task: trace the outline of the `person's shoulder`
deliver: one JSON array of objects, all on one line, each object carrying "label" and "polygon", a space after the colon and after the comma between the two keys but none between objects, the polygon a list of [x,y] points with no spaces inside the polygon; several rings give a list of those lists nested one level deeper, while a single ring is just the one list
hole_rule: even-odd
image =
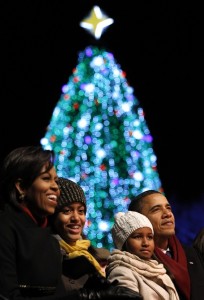
[{"label": "person's shoulder", "polygon": [[97,271],[96,270],[94,266],[85,255],[80,255],[70,259],[68,257],[64,257],[62,267],[63,273],[64,275],[73,279],[77,279],[85,275],[86,274],[93,274]]},{"label": "person's shoulder", "polygon": [[182,246],[187,257],[196,255],[196,252],[194,247],[192,246],[182,245]]},{"label": "person's shoulder", "polygon": [[107,260],[110,254],[110,251],[108,249],[104,248],[94,248],[96,252],[97,256],[100,260]]},{"label": "person's shoulder", "polygon": [[7,210],[3,210],[1,211],[0,212],[0,233],[1,239],[6,238],[6,239],[10,236],[11,236],[13,232],[15,232],[17,226],[16,225],[16,218],[11,215]]},{"label": "person's shoulder", "polygon": [[190,265],[192,267],[197,267],[201,265],[202,263],[203,265],[203,261],[201,257],[201,256],[196,248],[191,245],[192,246],[184,246],[184,251],[187,259],[188,265]]},{"label": "person's shoulder", "polygon": [[0,225],[4,225],[10,223],[12,219],[11,214],[11,212],[6,208],[3,210],[4,209],[0,210],[0,221],[1,219]]},{"label": "person's shoulder", "polygon": [[25,225],[27,225],[29,219],[29,222],[33,222],[31,218],[23,212],[23,210],[17,207],[14,207],[10,205],[6,205],[4,209],[0,211],[0,220],[1,220],[0,224],[0,228],[9,228],[14,230],[15,232],[17,229],[18,228],[25,228]]}]

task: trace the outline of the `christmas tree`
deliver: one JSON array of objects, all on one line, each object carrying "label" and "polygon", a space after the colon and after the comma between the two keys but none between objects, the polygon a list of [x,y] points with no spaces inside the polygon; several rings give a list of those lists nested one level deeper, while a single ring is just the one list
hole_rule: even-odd
[{"label": "christmas tree", "polygon": [[[42,146],[46,149],[53,149],[56,156],[55,164],[58,176],[66,177],[78,183],[84,190],[87,201],[87,223],[85,229],[85,233],[94,246],[112,249],[113,245],[110,231],[113,224],[114,214],[119,211],[126,211],[132,197],[141,192],[148,189],[162,190],[161,183],[157,169],[157,159],[152,146],[153,139],[146,123],[143,110],[140,106],[138,100],[134,94],[134,89],[128,83],[125,73],[115,59],[112,53],[94,46],[88,46],[78,54],[78,63],[69,78],[67,83],[62,88],[62,93],[56,105],[45,135],[41,140]],[[92,33],[97,32],[99,38],[103,30],[97,31],[96,23],[97,18],[95,13],[94,18],[95,25],[91,26]],[[102,14],[103,22],[106,18]]]}]

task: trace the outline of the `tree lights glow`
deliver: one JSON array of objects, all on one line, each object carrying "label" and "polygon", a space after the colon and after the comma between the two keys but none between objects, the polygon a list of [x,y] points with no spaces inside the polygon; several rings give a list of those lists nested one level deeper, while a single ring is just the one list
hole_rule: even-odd
[{"label": "tree lights glow", "polygon": [[87,223],[85,229],[85,233],[95,246],[112,249],[113,245],[110,230],[112,226],[114,214],[119,211],[126,211],[131,197],[145,190],[150,189],[162,190],[161,183],[157,170],[156,158],[152,146],[153,139],[144,118],[144,113],[134,93],[134,89],[130,86],[120,66],[115,60],[113,54],[97,47],[89,46],[79,53],[77,65],[67,82],[62,88],[62,93],[56,105],[45,135],[41,140],[42,146],[46,149],[53,149],[56,156],[55,163],[58,175],[71,179],[80,184],[84,190],[87,200]]}]

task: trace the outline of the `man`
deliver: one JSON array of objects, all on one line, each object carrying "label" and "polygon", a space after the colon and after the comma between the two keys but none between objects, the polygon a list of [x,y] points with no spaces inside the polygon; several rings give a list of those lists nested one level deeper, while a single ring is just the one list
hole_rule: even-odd
[{"label": "man", "polygon": [[177,238],[175,234],[175,221],[171,206],[167,199],[161,192],[154,190],[149,190],[144,192],[143,192],[132,199],[128,209],[130,211],[136,211],[143,214],[148,217],[151,222],[153,226],[154,231],[155,249],[155,253],[159,261],[161,261],[167,269],[172,274],[174,283],[181,300],[190,300],[190,280],[189,276],[186,256],[183,248],[181,244]]}]

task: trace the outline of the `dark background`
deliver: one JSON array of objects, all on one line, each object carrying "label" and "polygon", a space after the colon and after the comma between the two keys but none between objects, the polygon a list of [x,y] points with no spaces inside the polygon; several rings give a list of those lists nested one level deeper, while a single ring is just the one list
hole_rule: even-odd
[{"label": "dark background", "polygon": [[[175,204],[175,210],[179,212],[179,220],[187,207],[188,214],[183,217],[188,219],[196,205],[197,212],[194,218],[197,226],[204,226],[202,216],[198,217],[198,213],[204,212],[204,196],[203,173],[204,168],[203,149],[203,61],[203,11],[196,2],[175,3],[171,1],[135,1],[131,0],[121,1],[72,1],[66,0],[46,1],[42,0],[28,1],[8,1],[1,1],[0,7],[1,31],[1,61],[0,74],[1,110],[0,127],[1,137],[0,160],[15,147],[32,144],[39,144],[49,122],[54,108],[60,96],[62,84],[66,84],[73,69],[77,65],[78,53],[87,46],[92,44],[104,47],[114,55],[116,61],[126,73],[127,80],[134,89],[134,93],[144,110],[147,123],[153,137],[153,146],[157,158],[158,170],[166,196]],[[88,15],[94,5],[98,5],[108,16],[114,19],[114,23],[108,27],[98,42],[87,31],[79,26],[80,21]]]}]

